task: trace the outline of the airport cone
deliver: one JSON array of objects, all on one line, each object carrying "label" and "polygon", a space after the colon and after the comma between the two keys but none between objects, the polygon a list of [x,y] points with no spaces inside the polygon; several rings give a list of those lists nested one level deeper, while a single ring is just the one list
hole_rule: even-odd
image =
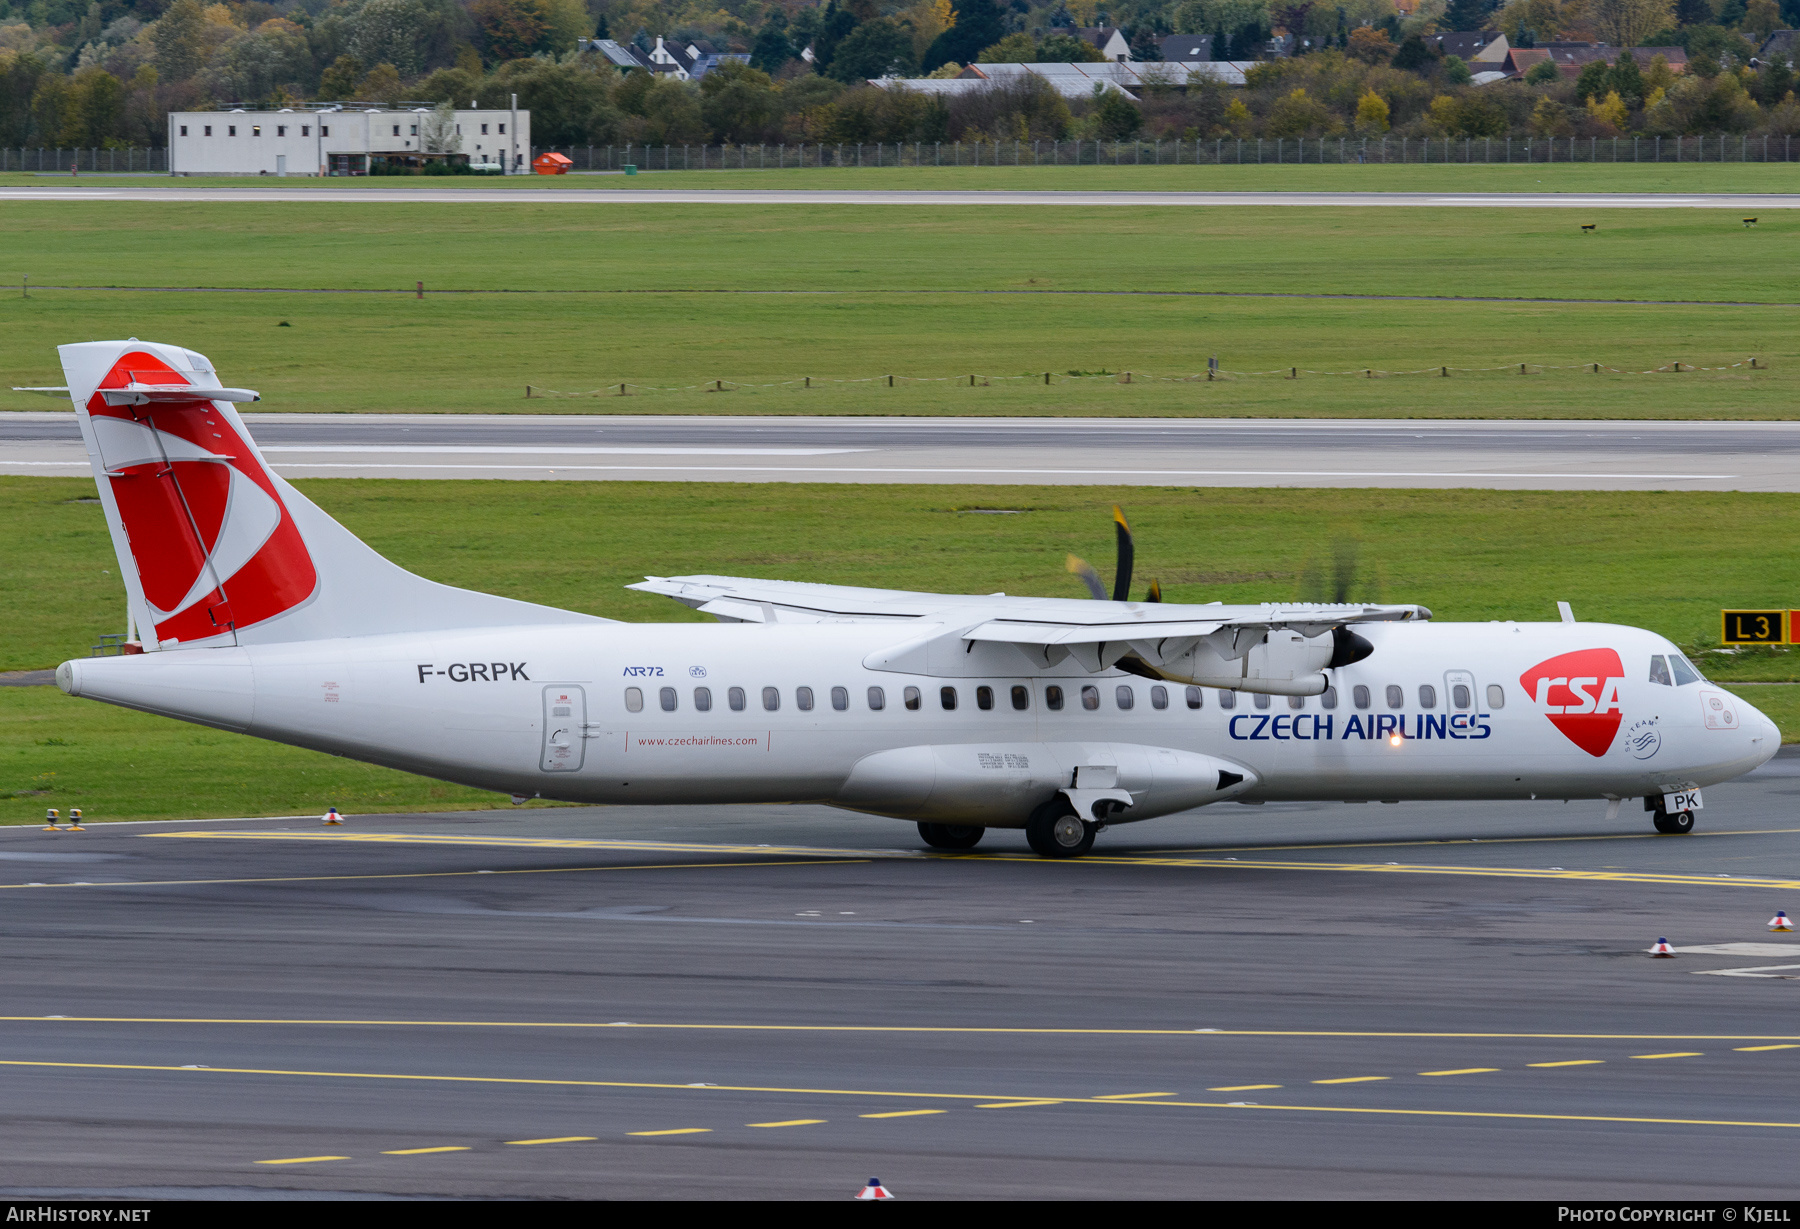
[{"label": "airport cone", "polygon": [[69,830],[76,831],[84,831],[81,825],[82,811],[78,808],[72,808],[69,813]]},{"label": "airport cone", "polygon": [[1666,938],[1659,937],[1648,953],[1654,957],[1672,957],[1676,956],[1676,950],[1671,946]]},{"label": "airport cone", "polygon": [[56,808],[51,808],[47,810],[45,831],[55,831],[59,830],[60,813]]},{"label": "airport cone", "polygon": [[858,1200],[880,1200],[893,1199],[894,1197],[881,1183],[878,1177],[871,1177],[866,1186],[859,1191],[854,1198]]},{"label": "airport cone", "polygon": [[1768,922],[1768,929],[1773,932],[1790,932],[1795,929],[1784,910],[1779,912]]},{"label": "airport cone", "polygon": [[322,818],[323,824],[330,826],[342,825],[344,821],[337,810],[334,806],[329,808],[327,813]]}]

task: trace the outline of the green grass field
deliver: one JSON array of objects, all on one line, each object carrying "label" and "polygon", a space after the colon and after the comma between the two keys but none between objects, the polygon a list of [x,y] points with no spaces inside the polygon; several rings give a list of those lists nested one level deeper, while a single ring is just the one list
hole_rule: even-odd
[{"label": "green grass field", "polygon": [[[820,190],[1239,191],[1754,193],[1785,193],[1800,190],[1800,163],[1728,162],[1465,164],[1424,163],[1209,165],[881,167],[757,170],[757,151],[749,151],[750,169],[700,171],[662,170],[662,148],[645,160],[639,174],[630,178],[619,172],[557,176],[466,177],[287,178],[281,187],[505,189]],[[84,174],[73,179],[65,173],[0,173],[0,186],[88,186],[271,187],[270,177],[169,178],[165,176]],[[682,155],[677,147],[670,155],[678,169]],[[1264,155],[1272,160],[1276,147],[1269,141]],[[1285,155],[1294,158],[1291,141]]]},{"label": "green grass field", "polygon": [[[1773,213],[1754,230],[1718,210],[1248,209],[498,204],[117,204],[82,202],[12,204],[0,218],[7,256],[0,284],[77,288],[0,294],[0,360],[12,384],[57,384],[56,343],[124,334],[179,341],[209,353],[229,380],[264,391],[266,409],[320,410],[986,414],[1658,417],[1792,417],[1800,400],[1799,294],[1785,271],[1800,214]],[[1636,372],[1676,362],[1718,368],[1756,355],[1773,369],[1653,375],[1454,372],[1452,378],[1260,377],[1205,383],[1159,381],[1201,371],[1212,354],[1230,371],[1388,371],[1600,363]],[[627,398],[526,401],[525,386],[574,393],[623,383],[680,389]],[[1132,386],[1101,378],[1042,385],[1041,372],[1133,372]],[[155,287],[277,287],[274,293],[147,291]],[[316,290],[393,291],[423,280],[428,295],[311,293]],[[0,392],[0,407],[45,408],[42,399]],[[1448,295],[1527,300],[1445,302],[1403,297]],[[718,395],[702,389],[716,379],[753,386]],[[969,389],[967,374],[1007,378]],[[823,384],[810,390],[781,384],[804,376]]]},{"label": "green grass field", "polygon": [[[1800,563],[1789,545],[1800,533],[1800,509],[1785,495],[1151,489],[702,484],[430,482],[314,480],[299,485],[377,550],[432,579],[629,621],[693,621],[705,618],[667,600],[623,591],[637,577],[698,571],[941,591],[1079,595],[1062,562],[1067,551],[1110,562],[1109,504],[1122,499],[1138,536],[1140,578],[1159,577],[1171,600],[1280,601],[1298,596],[1299,572],[1342,534],[1360,540],[1365,583],[1354,596],[1426,603],[1442,620],[1555,619],[1555,601],[1568,599],[1582,619],[1648,626],[1694,648],[1716,642],[1720,606],[1785,606],[1800,587]],[[37,820],[46,806],[79,806],[101,816],[297,814],[331,805],[369,811],[494,805],[494,796],[65,697],[51,688],[0,688],[0,823]],[[42,668],[85,652],[100,633],[121,630],[123,600],[108,539],[88,480],[0,478],[0,521],[10,528],[0,558],[8,583],[0,592],[0,669]],[[1708,672],[1724,680],[1800,680],[1800,654],[1764,652],[1702,658]],[[1749,687],[1744,695],[1789,731],[1800,731],[1800,687]],[[584,525],[578,549],[545,545],[548,518]],[[972,515],[970,507],[1023,509],[1024,516]]]}]

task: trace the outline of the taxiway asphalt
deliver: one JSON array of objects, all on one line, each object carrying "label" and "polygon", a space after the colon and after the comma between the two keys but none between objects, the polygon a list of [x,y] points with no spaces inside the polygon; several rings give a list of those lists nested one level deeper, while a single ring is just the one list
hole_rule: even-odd
[{"label": "taxiway asphalt", "polygon": [[[1538,489],[1800,491],[1800,422],[1617,422],[1338,420],[912,418],[247,414],[246,421],[271,465],[286,477],[486,478],[490,479],[726,481]],[[91,472],[72,414],[56,412],[0,413],[0,474],[77,476]]]},{"label": "taxiway asphalt", "polygon": [[[1783,755],[1741,782],[1712,788],[1693,836],[1656,837],[1640,810],[1606,820],[1602,803],[1231,806],[1106,831],[1089,860],[1032,859],[1017,833],[992,833],[973,857],[925,854],[910,825],[811,807],[599,808],[366,817],[326,830],[313,818],[0,830],[4,1101],[0,1193],[456,1197],[847,1198],[873,1174],[902,1198],[1404,1197],[1658,1199],[1792,1198],[1800,1033],[1792,1007],[1800,937],[1767,933],[1765,919],[1800,900],[1800,758]],[[1670,961],[1645,954],[1662,935],[1684,950]]]},{"label": "taxiway asphalt", "polygon": [[461,188],[293,187],[167,186],[121,186],[98,180],[86,185],[74,183],[0,187],[0,202],[64,200],[146,202],[265,203],[326,202],[380,204],[384,203],[634,205],[656,204],[1109,207],[1405,207],[1631,209],[1701,208],[1735,210],[1768,210],[1800,207],[1800,194],[1748,193],[1627,193],[1217,192],[1208,191],[812,190],[529,188],[503,189]]}]

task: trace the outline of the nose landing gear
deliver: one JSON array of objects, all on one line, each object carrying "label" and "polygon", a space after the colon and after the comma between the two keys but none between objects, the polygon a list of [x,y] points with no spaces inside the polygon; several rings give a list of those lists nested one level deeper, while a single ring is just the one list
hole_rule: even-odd
[{"label": "nose landing gear", "polygon": [[1684,810],[1672,813],[1667,811],[1661,795],[1645,799],[1645,808],[1652,813],[1654,827],[1658,833],[1675,835],[1691,833],[1695,824],[1695,813],[1691,810]]}]

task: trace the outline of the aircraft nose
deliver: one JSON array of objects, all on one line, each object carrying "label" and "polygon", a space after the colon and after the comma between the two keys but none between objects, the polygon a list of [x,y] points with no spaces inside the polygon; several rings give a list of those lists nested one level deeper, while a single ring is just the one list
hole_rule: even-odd
[{"label": "aircraft nose", "polygon": [[1751,740],[1751,744],[1759,758],[1758,763],[1764,763],[1778,752],[1782,741],[1781,732],[1772,719],[1746,702],[1741,705],[1746,710],[1741,727]]}]

